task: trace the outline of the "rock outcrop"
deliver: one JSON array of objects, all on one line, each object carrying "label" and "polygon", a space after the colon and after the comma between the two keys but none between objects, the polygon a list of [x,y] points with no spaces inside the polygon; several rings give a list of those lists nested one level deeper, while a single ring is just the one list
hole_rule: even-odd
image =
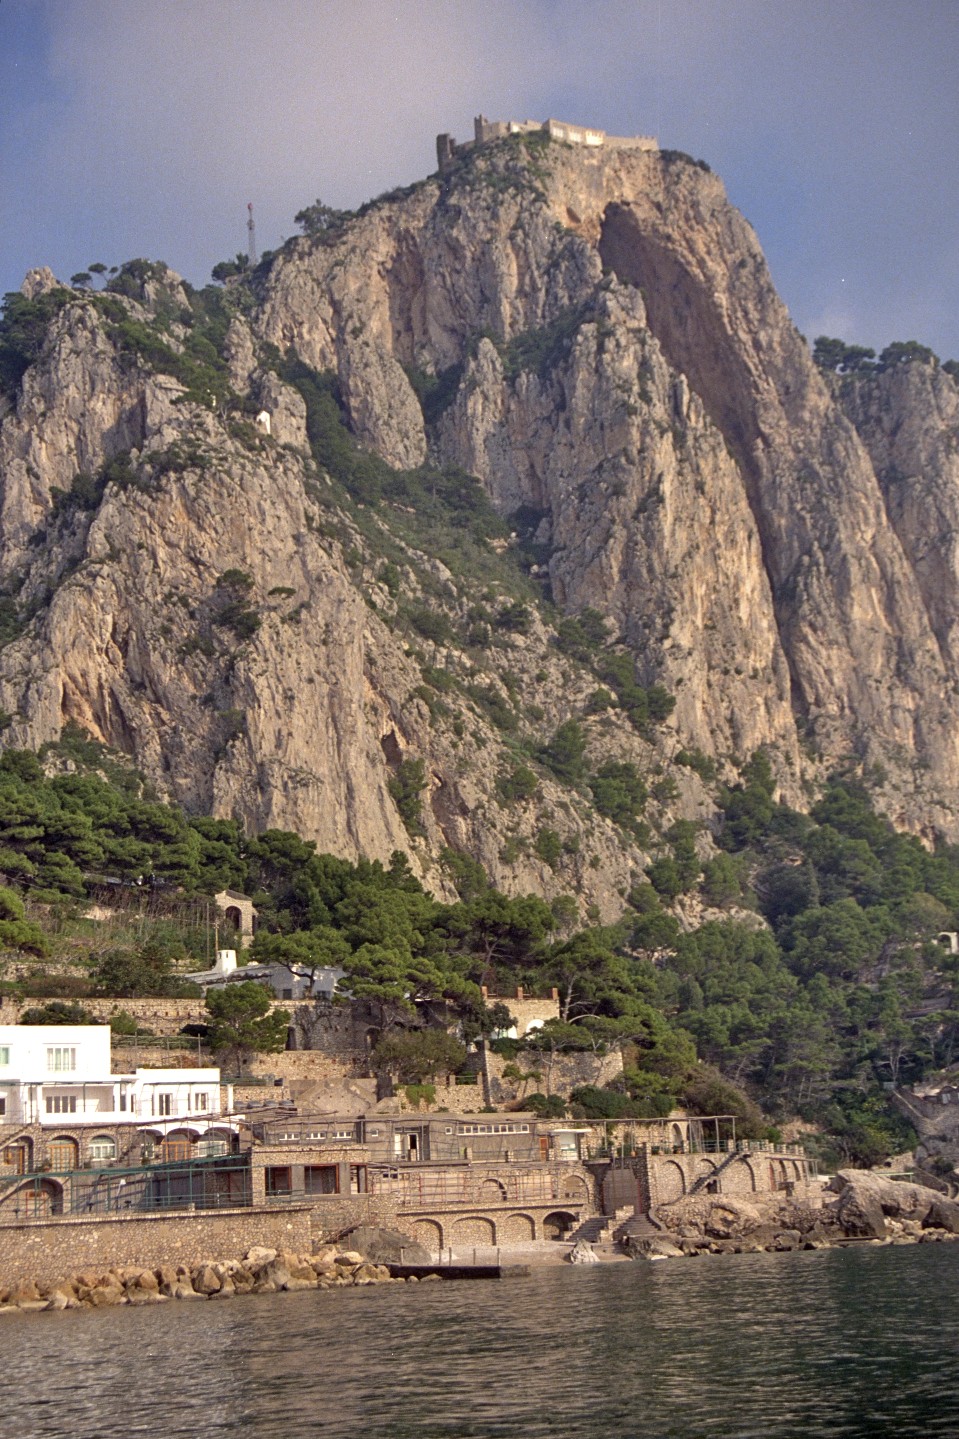
[{"label": "rock outcrop", "polygon": [[[229,395],[203,401],[174,363],[155,364],[144,328],[176,354],[190,355],[190,295],[159,266],[127,297],[74,296],[60,310],[0,424],[0,575],[21,630],[0,652],[0,705],[12,718],[4,742],[38,747],[72,721],[133,758],[162,791],[190,808],[291,829],[348,858],[407,849],[435,889],[446,884],[436,860],[446,847],[474,855],[505,890],[576,891],[611,919],[647,858],[642,848],[542,774],[536,800],[504,806],[500,779],[518,760],[503,732],[539,746],[571,714],[584,719],[591,755],[628,759],[649,773],[668,764],[680,746],[699,748],[723,767],[766,745],[785,796],[799,805],[822,764],[852,753],[885,769],[884,805],[901,825],[959,838],[959,747],[953,700],[959,683],[959,480],[952,446],[959,396],[952,377],[919,364],[834,396],[774,292],[756,238],[711,174],[681,157],[508,141],[474,151],[447,176],[383,199],[317,237],[293,240],[250,283],[220,345]],[[640,680],[672,691],[676,709],[657,735],[640,738],[619,715],[590,716],[595,677],[557,652],[548,612],[480,651],[475,636],[510,596],[491,572],[459,573],[401,525],[404,504],[347,503],[316,460],[316,420],[278,356],[323,376],[361,444],[401,471],[428,464],[472,473],[532,547],[538,583],[568,612],[596,608],[637,659]],[[656,821],[708,813],[705,791],[689,770],[668,769],[673,789]],[[425,762],[421,818],[411,831],[397,804],[397,775],[408,758]],[[413,635],[405,615],[434,610],[449,621]],[[534,842],[545,825],[558,836],[562,858],[543,859]],[[53,277],[32,271],[24,293],[49,297]],[[264,407],[272,419],[268,437],[244,419]],[[452,695],[430,687],[439,671],[451,676]],[[486,545],[490,566],[511,540]]]}]

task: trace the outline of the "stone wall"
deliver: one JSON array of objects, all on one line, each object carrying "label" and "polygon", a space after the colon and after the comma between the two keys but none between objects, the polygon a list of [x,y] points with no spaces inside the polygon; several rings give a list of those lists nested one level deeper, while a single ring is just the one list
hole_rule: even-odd
[{"label": "stone wall", "polygon": [[154,1267],[161,1264],[176,1265],[239,1258],[254,1244],[308,1254],[312,1245],[311,1210],[305,1205],[253,1209],[249,1208],[185,1214],[113,1215],[93,1220],[67,1217],[0,1226],[0,1284],[9,1285],[30,1279],[46,1284],[81,1269],[103,1270],[119,1265]]},{"label": "stone wall", "polygon": [[790,1190],[804,1187],[810,1179],[809,1166],[799,1148],[759,1144],[738,1150],[731,1156],[727,1153],[656,1153],[648,1146],[630,1159],[615,1163],[603,1180],[603,1204],[607,1214],[623,1204],[636,1202],[635,1195],[640,1195],[640,1206],[655,1209],[657,1205],[673,1203],[691,1192],[702,1180],[699,1191],[741,1196]]},{"label": "stone wall", "polygon": [[517,1037],[524,1037],[533,1021],[545,1022],[550,1019],[558,1019],[560,1015],[558,992],[554,989],[550,997],[542,998],[528,996],[521,990],[512,996],[506,995],[501,996],[484,994],[488,1008],[497,1003],[504,1004],[516,1020]]},{"label": "stone wall", "polygon": [[249,1073],[256,1076],[273,1076],[287,1081],[304,1080],[334,1084],[339,1084],[347,1079],[364,1076],[366,1067],[359,1068],[345,1055],[314,1050],[288,1050],[273,1054],[267,1054],[254,1056],[247,1067]]},{"label": "stone wall", "polygon": [[395,1199],[385,1195],[356,1195],[332,1198],[317,1203],[313,1213],[314,1244],[336,1238],[355,1225],[368,1224],[389,1227],[407,1235],[434,1253],[449,1247],[460,1248],[475,1245],[504,1245],[565,1236],[592,1212],[592,1205],[582,1200],[558,1200],[512,1205],[439,1209],[412,1211],[400,1208]]},{"label": "stone wall", "polygon": [[[623,1072],[622,1054],[617,1050],[605,1055],[586,1053],[565,1054],[552,1056],[547,1053],[526,1053],[511,1061],[487,1049],[485,1061],[491,1103],[497,1106],[518,1101],[532,1093],[540,1092],[568,1097],[572,1090],[582,1085],[604,1086],[616,1080]],[[513,1062],[523,1072],[538,1071],[543,1078],[522,1083],[503,1079],[503,1068]]]},{"label": "stone wall", "polygon": [[[83,997],[78,1002],[102,1023],[108,1023],[111,1017],[122,1010],[157,1035],[170,1036],[178,1034],[185,1024],[195,1022],[206,1023],[207,1015],[202,997],[186,999],[104,999]],[[46,999],[31,998],[19,1000],[4,995],[0,1000],[0,1023],[11,1024],[19,1022],[19,1016],[26,1009],[38,1007],[50,1002]]]}]

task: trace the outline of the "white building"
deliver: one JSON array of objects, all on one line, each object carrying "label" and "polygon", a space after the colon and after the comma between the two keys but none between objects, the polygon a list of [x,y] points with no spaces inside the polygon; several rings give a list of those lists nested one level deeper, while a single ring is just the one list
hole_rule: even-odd
[{"label": "white building", "polygon": [[[107,1025],[52,1026],[0,1025],[0,1124],[68,1128],[78,1126],[128,1124],[146,1126],[160,1134],[185,1120],[199,1133],[222,1114],[219,1068],[136,1069],[134,1073],[118,1074],[111,1073],[111,1031]],[[232,1107],[232,1094],[228,1091],[228,1109]]]},{"label": "white building", "polygon": [[277,999],[297,1001],[308,998],[332,999],[341,980],[345,978],[346,971],[339,967],[287,965],[279,961],[239,966],[236,951],[231,949],[219,949],[214,969],[186,974],[184,978],[205,990],[231,982],[250,981],[260,982],[270,988]]}]

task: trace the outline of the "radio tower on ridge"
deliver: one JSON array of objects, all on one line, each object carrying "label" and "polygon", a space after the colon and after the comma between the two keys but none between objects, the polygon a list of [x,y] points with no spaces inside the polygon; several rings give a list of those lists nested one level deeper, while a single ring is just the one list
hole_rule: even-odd
[{"label": "radio tower on ridge", "polygon": [[248,219],[247,223],[248,237],[248,263],[251,268],[255,266],[257,262],[257,258],[255,232],[255,225],[253,215],[253,205],[250,201],[248,204]]}]

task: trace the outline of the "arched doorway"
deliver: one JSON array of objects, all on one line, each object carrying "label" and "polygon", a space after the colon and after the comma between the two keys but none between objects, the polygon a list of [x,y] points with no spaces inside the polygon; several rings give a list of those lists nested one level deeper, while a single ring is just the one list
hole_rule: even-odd
[{"label": "arched doorway", "polygon": [[203,1133],[198,1139],[195,1148],[195,1155],[199,1158],[207,1158],[224,1156],[231,1152],[232,1144],[232,1135],[229,1130],[212,1128]]},{"label": "arched doorway", "polygon": [[47,1156],[51,1169],[56,1172],[62,1172],[79,1168],[79,1145],[76,1139],[69,1136],[60,1135],[53,1138],[47,1144]]},{"label": "arched doorway", "polygon": [[63,1213],[63,1187],[56,1180],[45,1178],[35,1178],[4,1194],[0,1202],[0,1210],[5,1216],[32,1219],[43,1218]]},{"label": "arched doorway", "polygon": [[664,1163],[659,1170],[658,1176],[658,1193],[659,1201],[663,1203],[670,1203],[682,1197],[686,1191],[686,1184],[685,1177],[682,1167],[674,1161],[670,1160]]},{"label": "arched doorway", "polygon": [[575,1215],[564,1211],[554,1211],[544,1216],[543,1227],[544,1238],[552,1240],[562,1240],[577,1222]]},{"label": "arched doorway", "polygon": [[589,1197],[589,1189],[586,1181],[582,1176],[574,1175],[565,1175],[562,1180],[559,1197],[568,1201],[587,1203]]},{"label": "arched doorway", "polygon": [[186,1161],[194,1157],[194,1134],[184,1129],[172,1130],[164,1137],[160,1146],[160,1158],[162,1162],[181,1161]]},{"label": "arched doorway", "polygon": [[437,1222],[430,1220],[422,1219],[416,1221],[413,1226],[412,1239],[421,1245],[431,1253],[439,1254],[443,1247],[443,1233],[441,1225]]},{"label": "arched doorway", "polygon": [[12,1144],[5,1145],[0,1152],[0,1164],[4,1173],[21,1174],[31,1172],[32,1166],[33,1143],[28,1137],[21,1137]]},{"label": "arched doorway", "polygon": [[500,1236],[500,1243],[520,1243],[535,1240],[535,1223],[531,1216],[524,1214],[514,1214],[509,1216],[499,1224]]},{"label": "arched doorway", "polygon": [[491,1220],[481,1216],[467,1216],[454,1221],[450,1233],[450,1244],[494,1245],[495,1241],[495,1226]]}]

